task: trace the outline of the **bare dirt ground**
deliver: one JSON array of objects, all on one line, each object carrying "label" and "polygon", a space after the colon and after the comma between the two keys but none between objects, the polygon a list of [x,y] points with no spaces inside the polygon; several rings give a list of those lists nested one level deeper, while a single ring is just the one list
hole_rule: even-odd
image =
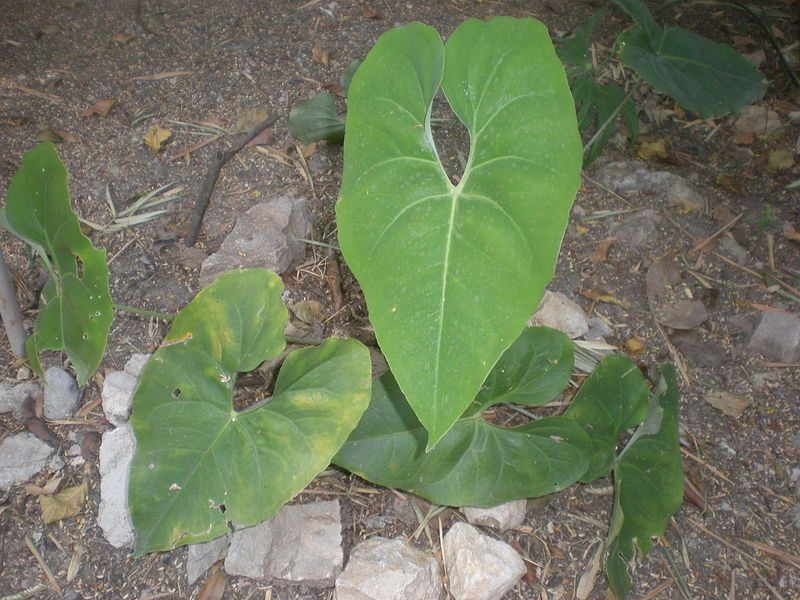
[{"label": "bare dirt ground", "polygon": [[[362,58],[382,32],[396,24],[422,19],[447,36],[466,16],[537,16],[554,31],[565,32],[582,22],[601,2],[439,0],[435,2],[338,1],[152,1],[0,0],[0,195],[4,192],[23,155],[47,127],[60,133],[59,154],[69,170],[73,206],[80,216],[97,223],[107,223],[106,185],[121,207],[132,197],[172,181],[187,189],[165,217],[112,234],[92,234],[93,243],[109,252],[113,301],[156,311],[176,312],[198,292],[199,260],[216,249],[239,215],[257,202],[285,191],[308,196],[312,205],[315,240],[335,243],[333,212],[343,162],[340,146],[300,147],[285,128],[289,109],[340,76],[353,59]],[[798,177],[798,167],[773,173],[765,168],[769,149],[794,148],[798,127],[787,126],[766,139],[735,143],[732,118],[698,122],[643,88],[640,100],[673,113],[659,126],[641,112],[644,140],[666,139],[667,157],[650,159],[648,166],[685,175],[707,201],[699,211],[672,206],[660,195],[632,194],[622,198],[595,184],[600,163],[587,170],[551,289],[566,293],[613,328],[606,340],[623,348],[633,338],[641,365],[679,359],[684,367],[682,409],[685,474],[705,499],[705,511],[687,501],[671,523],[667,534],[635,575],[633,598],[683,598],[677,579],[682,579],[696,600],[800,598],[800,524],[800,418],[798,365],[778,365],[746,350],[748,333],[763,310],[799,311],[800,244],[783,236],[783,225],[800,223],[799,193],[783,188]],[[0,497],[0,597],[21,592],[41,582],[47,586],[36,598],[58,598],[42,567],[46,564],[65,598],[197,598],[204,582],[186,586],[186,548],[134,560],[127,551],[112,549],[96,525],[99,484],[96,448],[84,467],[65,467],[65,484],[89,483],[88,503],[79,516],[44,526],[37,500],[18,486]],[[506,598],[573,598],[576,584],[606,532],[612,498],[596,483],[530,502],[524,526],[501,535],[528,559],[529,572]],[[367,535],[410,536],[418,527],[410,499],[335,470],[316,480],[297,500],[341,499],[346,551]],[[203,139],[181,124],[216,117],[232,130],[238,116],[254,107],[280,115],[269,147],[242,151],[224,168],[203,227],[198,253],[186,252],[181,242],[203,176],[221,139],[188,154],[185,150]],[[663,12],[662,18],[751,52],[766,49],[762,70],[773,81],[764,103],[784,120],[800,106],[800,97],[779,70],[775,54],[754,24],[735,10],[717,3],[684,3]],[[673,252],[687,274],[686,287],[706,304],[711,318],[694,332],[701,350],[681,352],[654,320],[647,302],[645,276],[651,263]],[[312,298],[324,303],[326,336],[366,330],[366,309],[356,284],[341,263],[345,309],[335,313],[322,248],[309,244],[306,264],[283,277],[293,299]],[[163,322],[119,313],[113,325],[106,361],[83,395],[84,406],[97,401],[103,371],[121,368],[132,352],[152,352],[167,330]],[[639,249],[613,241],[605,254],[596,252],[610,225],[631,213],[598,216],[598,212],[650,208],[664,216],[656,233]],[[31,324],[44,278],[23,245],[3,231],[0,241]],[[225,598],[332,598],[334,593],[229,577]],[[742,266],[720,245],[700,255],[692,247],[741,213],[731,233],[747,253]],[[703,399],[709,391],[727,391],[753,403],[739,418],[725,415]],[[108,426],[97,403],[79,422],[52,425],[61,438],[82,431],[104,431]],[[439,530],[462,515],[447,509],[415,538],[417,544],[439,553]],[[154,123],[173,132],[163,152],[153,153],[142,140]],[[0,377],[16,381],[20,368],[0,340]],[[453,160],[462,136],[444,126],[434,134]],[[797,41],[796,23],[778,19],[774,24],[784,47]],[[81,115],[104,97],[117,100],[107,117]],[[25,429],[8,416],[0,416],[0,437]],[[770,267],[786,285],[766,286],[759,273]],[[632,158],[635,151],[609,146],[603,158]],[[606,292],[624,305],[588,299],[594,289]],[[605,26],[616,32],[630,22],[618,15]],[[146,81],[133,78],[176,71],[185,73]],[[599,580],[590,598],[604,598],[605,583]],[[77,574],[67,581],[70,560],[77,561]],[[26,544],[26,537],[41,555],[41,564]],[[41,485],[49,476],[46,470],[34,480]],[[792,1],[774,4],[791,10]]]}]

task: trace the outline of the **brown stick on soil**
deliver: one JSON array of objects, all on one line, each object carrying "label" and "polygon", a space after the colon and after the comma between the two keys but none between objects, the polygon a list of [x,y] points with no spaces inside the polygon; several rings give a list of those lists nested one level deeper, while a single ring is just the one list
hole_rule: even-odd
[{"label": "brown stick on soil", "polygon": [[259,123],[249,131],[241,135],[236,139],[231,147],[226,150],[218,149],[214,161],[210,167],[203,182],[194,210],[190,231],[185,241],[187,247],[193,246],[197,240],[205,213],[208,207],[210,199],[222,168],[228,161],[260,133],[278,120],[280,116],[276,114]]}]

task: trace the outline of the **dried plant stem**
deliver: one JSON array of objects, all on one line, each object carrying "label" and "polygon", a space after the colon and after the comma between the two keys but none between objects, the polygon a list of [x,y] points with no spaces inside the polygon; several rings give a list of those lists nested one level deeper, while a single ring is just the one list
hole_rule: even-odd
[{"label": "dried plant stem", "polygon": [[25,349],[26,335],[23,325],[21,311],[17,300],[15,287],[12,282],[11,277],[2,254],[0,254],[0,314],[12,353],[19,358],[23,358],[27,355]]}]

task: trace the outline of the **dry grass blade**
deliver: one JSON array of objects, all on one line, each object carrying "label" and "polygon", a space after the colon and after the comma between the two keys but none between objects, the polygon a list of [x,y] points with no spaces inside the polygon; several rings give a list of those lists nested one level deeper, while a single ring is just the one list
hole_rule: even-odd
[{"label": "dry grass blade", "polygon": [[731,228],[743,217],[744,213],[741,213],[733,218],[714,233],[706,238],[697,242],[692,250],[693,252],[706,250],[717,238]]},{"label": "dry grass blade", "polygon": [[54,592],[61,598],[64,598],[63,593],[55,577],[39,551],[38,551],[30,538],[26,535],[24,539],[27,546],[45,574]]},{"label": "dry grass blade", "polygon": [[79,573],[81,567],[83,555],[85,551],[85,547],[80,539],[78,539],[74,546],[67,572],[66,579],[67,583],[71,583]]},{"label": "dry grass blade", "polygon": [[428,527],[430,520],[448,507],[435,505],[430,506],[426,514],[423,516],[421,511],[416,503],[413,499],[410,499],[413,510],[419,523],[419,525],[412,535],[411,537],[416,540],[424,529],[432,546],[432,541]]},{"label": "dry grass blade", "polygon": [[193,74],[193,71],[185,70],[177,70],[175,71],[168,71],[151,74],[132,77],[129,81],[157,81],[165,79],[187,76]]},{"label": "dry grass blade", "polygon": [[742,538],[736,538],[741,542],[749,546],[790,565],[800,570],[800,558],[785,552],[770,545],[759,542],[749,540]]},{"label": "dry grass blade", "polygon": [[19,592],[0,597],[0,600],[26,600],[36,597],[47,588],[44,584],[39,583],[35,585]]},{"label": "dry grass blade", "polygon": [[166,203],[177,199],[183,196],[184,188],[177,186],[177,182],[171,182],[153,190],[142,196],[124,210],[118,210],[112,198],[109,186],[106,187],[106,200],[113,219],[105,225],[101,225],[80,217],[81,222],[101,233],[115,233],[127,228],[150,221],[171,211],[167,209],[150,210]]},{"label": "dry grass blade", "polygon": [[575,340],[574,354],[576,370],[586,373],[590,373],[594,371],[595,367],[607,356],[617,351],[616,347],[603,342]]}]

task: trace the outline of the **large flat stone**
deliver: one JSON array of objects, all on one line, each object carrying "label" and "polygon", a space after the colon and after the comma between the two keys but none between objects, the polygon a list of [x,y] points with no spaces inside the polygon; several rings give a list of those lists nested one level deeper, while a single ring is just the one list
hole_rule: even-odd
[{"label": "large flat stone", "polygon": [[226,535],[208,542],[188,545],[187,570],[187,580],[189,585],[193,584],[204,575],[213,564],[220,560],[226,555],[230,542],[230,535]]},{"label": "large flat stone", "polygon": [[437,600],[442,597],[444,592],[440,567],[433,555],[416,548],[401,540],[392,540],[380,537],[374,537],[359,544],[353,548],[346,568],[336,580],[336,600]]},{"label": "large flat stone", "polygon": [[111,545],[117,548],[132,546],[135,539],[134,532],[128,509],[128,489],[131,463],[136,449],[136,443],[132,428],[128,423],[103,434],[100,449],[99,463],[101,499],[98,514],[98,523],[103,531],[103,535]]},{"label": "large flat stone", "polygon": [[206,286],[224,272],[237,268],[258,267],[265,268],[280,274],[286,271],[303,260],[305,253],[305,245],[298,238],[307,238],[310,233],[310,223],[307,216],[306,199],[288,196],[280,196],[256,205],[238,218],[233,229],[223,242],[219,251],[204,260],[201,267],[200,284]]},{"label": "large flat stone", "polygon": [[276,578],[287,582],[301,584],[311,587],[331,587],[342,568],[343,558],[339,502],[335,501],[285,506],[271,519],[259,525],[234,532],[225,562],[225,571],[231,575],[240,575],[256,579]]},{"label": "large flat stone", "polygon": [[748,349],[761,354],[768,358],[784,363],[794,363],[800,360],[800,319],[795,315],[776,312],[765,312],[761,317],[752,335],[748,345]]},{"label": "large flat stone", "polygon": [[477,529],[466,523],[455,523],[444,537],[443,549],[450,586],[450,592],[456,600],[498,600],[516,584],[527,570],[522,559],[512,547],[503,542],[481,533]]},{"label": "large flat stone", "polygon": [[53,452],[53,448],[29,432],[24,432],[9,437],[0,444],[0,490],[8,489],[14,484],[24,482],[44,468]]}]

